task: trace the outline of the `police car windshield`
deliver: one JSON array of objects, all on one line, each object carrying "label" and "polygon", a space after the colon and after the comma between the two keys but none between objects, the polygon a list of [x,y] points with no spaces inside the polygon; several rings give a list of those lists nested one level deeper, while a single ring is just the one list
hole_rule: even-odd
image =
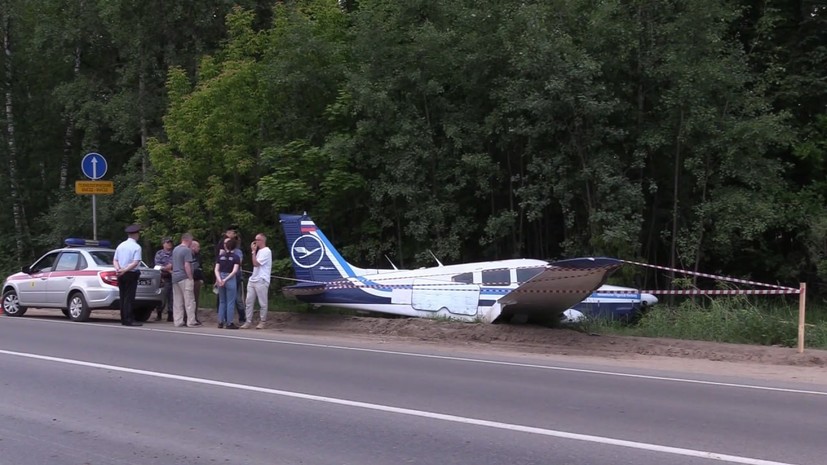
[{"label": "police car windshield", "polygon": [[102,266],[112,266],[114,257],[114,251],[90,251],[89,253],[97,265]]}]

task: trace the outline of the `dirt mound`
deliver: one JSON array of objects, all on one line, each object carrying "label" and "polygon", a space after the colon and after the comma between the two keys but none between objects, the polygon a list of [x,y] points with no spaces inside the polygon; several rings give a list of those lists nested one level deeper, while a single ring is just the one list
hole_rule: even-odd
[{"label": "dirt mound", "polygon": [[[337,337],[358,338],[388,342],[413,342],[433,344],[448,347],[464,347],[479,351],[486,351],[540,354],[551,356],[594,357],[613,360],[649,363],[656,358],[668,367],[679,360],[686,366],[691,360],[753,364],[758,365],[815,368],[827,375],[827,350],[807,349],[800,355],[795,348],[745,345],[712,342],[590,334],[566,328],[557,329],[530,325],[467,323],[444,320],[355,316],[332,314],[270,312],[267,331]],[[217,321],[216,310],[201,308],[198,317],[206,324],[206,328],[214,327]],[[118,311],[94,311],[91,321],[120,319]],[[53,310],[30,309],[26,316],[61,318],[60,312]],[[173,325],[164,321],[148,323],[150,328],[155,326],[164,327]]]},{"label": "dirt mound", "polygon": [[271,312],[269,322],[271,330],[293,333],[316,333],[342,335],[356,335],[404,340],[412,340],[459,346],[482,345],[525,352],[575,356],[589,356],[616,359],[652,356],[732,362],[745,362],[780,365],[827,367],[827,351],[808,349],[800,355],[795,348],[745,345],[698,341],[588,334],[571,329],[558,329],[527,325],[515,325],[468,323],[439,320],[407,318],[381,318],[324,314],[306,314]]}]

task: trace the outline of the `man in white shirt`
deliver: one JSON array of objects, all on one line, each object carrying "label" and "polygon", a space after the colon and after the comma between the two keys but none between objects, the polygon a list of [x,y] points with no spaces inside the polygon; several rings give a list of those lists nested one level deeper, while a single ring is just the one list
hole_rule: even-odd
[{"label": "man in white shirt", "polygon": [[113,264],[116,272],[119,290],[121,321],[122,325],[129,326],[142,326],[142,324],[134,321],[133,308],[140,272],[139,267],[142,256],[142,248],[137,242],[141,229],[140,225],[134,224],[124,228],[129,237],[117,247],[114,255]]},{"label": "man in white shirt", "polygon": [[260,311],[260,321],[255,329],[264,329],[266,325],[268,306],[268,295],[272,263],[272,252],[266,245],[266,236],[262,233],[255,235],[255,240],[251,245],[251,251],[253,267],[253,272],[248,281],[246,304],[246,322],[239,328],[244,329],[250,328],[253,320],[254,306],[256,300],[258,300]]}]

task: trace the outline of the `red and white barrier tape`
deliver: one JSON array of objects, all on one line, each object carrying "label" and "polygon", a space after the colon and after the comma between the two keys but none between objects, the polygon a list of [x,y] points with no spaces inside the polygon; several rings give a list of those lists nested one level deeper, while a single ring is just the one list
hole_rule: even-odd
[{"label": "red and white barrier tape", "polygon": [[[274,276],[273,278],[291,280],[301,283],[337,285],[351,279],[363,279],[371,281],[377,284],[367,285],[360,283],[353,283],[359,287],[386,287],[391,288],[397,286],[405,287],[409,285],[383,284],[383,281],[405,279],[418,279],[439,280],[443,277],[445,283],[457,283],[450,279],[459,274],[473,273],[474,271],[459,272],[458,271],[410,275],[400,278],[399,273],[389,276],[382,274],[367,274],[325,282]],[[539,269],[572,272],[576,274],[533,279],[533,282],[562,279],[580,276],[585,274],[620,268],[621,264],[608,265],[583,268],[564,267],[549,265],[536,265],[511,268],[489,268],[475,271],[496,272],[508,272],[512,269],[520,270],[527,269]],[[501,282],[485,282],[485,285],[506,286],[513,284],[509,281]],[[403,271],[414,271],[412,270],[399,270]]]},{"label": "red and white barrier tape", "polygon": [[[740,290],[722,290],[718,289],[714,290],[693,289],[675,290],[608,290],[602,291],[598,289],[593,290],[561,289],[524,289],[518,288],[510,289],[506,288],[502,291],[509,291],[519,293],[542,294],[542,293],[559,294],[584,293],[619,294],[642,294],[665,295],[776,295],[799,294],[801,290],[792,288],[782,289]],[[318,286],[326,290],[363,289],[367,288],[382,289],[403,289],[451,291],[468,291],[470,288],[455,288],[448,284],[425,284],[411,285],[352,285]]]},{"label": "red and white barrier tape", "polygon": [[727,276],[715,275],[690,271],[643,263],[625,260],[621,260],[622,262],[639,266],[662,270],[677,272],[683,274],[710,278],[721,281],[752,285],[784,290],[798,292],[798,289],[777,285],[757,282],[735,278]]},{"label": "red and white barrier tape", "polygon": [[[562,294],[592,292],[611,294],[635,294],[672,295],[772,295],[801,294],[800,289],[724,276],[690,271],[626,260],[619,260],[623,263],[649,268],[714,279],[719,281],[766,287],[771,289],[746,290],[728,289],[704,290],[700,289],[665,290],[580,290],[565,289],[561,290],[547,289],[502,289],[512,291],[528,293],[543,293]],[[373,284],[342,280],[330,282],[319,282],[282,278],[303,282],[307,284],[318,284],[320,288],[328,290],[356,289],[363,288],[386,289],[424,289],[467,291],[466,287],[455,288],[458,282],[451,282],[392,284],[381,284],[382,279],[399,279],[392,277],[386,277],[379,275],[367,275],[359,277],[375,282]],[[588,273],[593,271],[614,267],[610,266],[586,269],[554,267],[559,271],[578,271],[578,275],[568,275],[530,280],[531,282],[550,281],[578,277],[584,272]],[[439,276],[448,276],[454,273],[437,275],[409,276],[408,279],[426,278],[433,279]],[[486,286],[510,286],[510,282],[485,283]],[[508,267],[496,270],[508,270]],[[481,283],[466,283],[481,285]],[[525,268],[538,268],[533,266]]]},{"label": "red and white barrier tape", "polygon": [[773,295],[796,294],[800,294],[800,289],[786,288],[788,289],[773,289],[751,290],[645,290],[639,291],[642,293],[661,295]]}]

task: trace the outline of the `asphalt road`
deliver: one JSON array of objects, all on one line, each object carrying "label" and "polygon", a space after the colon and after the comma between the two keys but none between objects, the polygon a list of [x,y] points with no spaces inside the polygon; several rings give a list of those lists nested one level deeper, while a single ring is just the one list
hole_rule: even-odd
[{"label": "asphalt road", "polygon": [[52,318],[0,318],[0,465],[220,464],[475,464],[635,465],[735,463],[758,465],[785,464],[809,465],[827,463],[827,387],[628,369],[548,361],[539,356],[477,355],[430,347],[401,350],[370,342],[327,343],[311,337],[284,336],[274,332],[179,328],[162,325],[129,328],[106,322],[80,324]]}]

